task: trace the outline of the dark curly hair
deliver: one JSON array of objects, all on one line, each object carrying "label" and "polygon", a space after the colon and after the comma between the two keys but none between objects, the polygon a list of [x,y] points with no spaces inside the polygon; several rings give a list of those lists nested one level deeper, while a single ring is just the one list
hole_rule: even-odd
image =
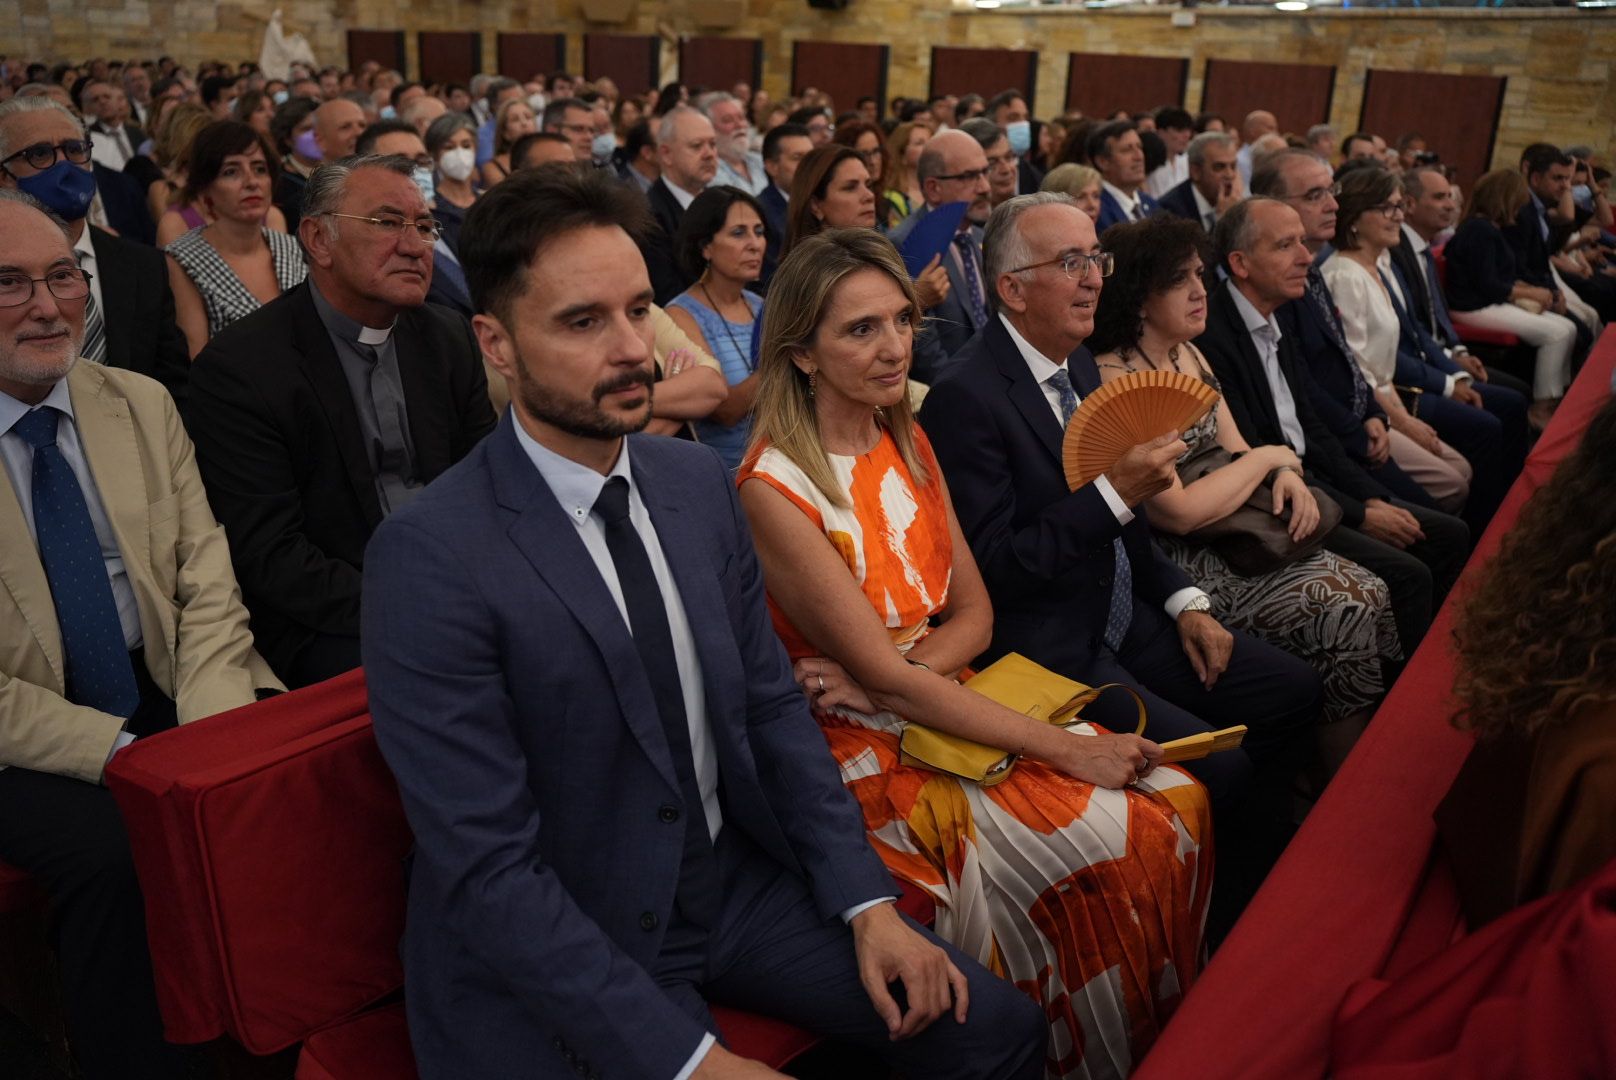
[{"label": "dark curly hair", "polygon": [[731,208],[738,203],[751,208],[767,229],[766,218],[759,202],[748,193],[732,186],[716,185],[708,188],[694,199],[686,210],[673,241],[675,258],[680,269],[692,281],[699,279],[706,271],[708,263],[702,251],[724,228]]},{"label": "dark curly hair", "polygon": [[1568,719],[1583,707],[1616,701],[1616,481],[1609,470],[1616,459],[1616,400],[1606,404],[1587,429],[1578,449],[1564,460],[1549,481],[1534,494],[1461,610],[1454,633],[1458,664],[1454,692],[1459,705],[1452,722],[1486,740],[1510,733],[1526,734]]},{"label": "dark curly hair", "polygon": [[1359,247],[1356,226],[1358,221],[1375,207],[1384,204],[1401,191],[1402,185],[1400,177],[1381,166],[1373,163],[1339,171],[1338,211],[1333,244],[1337,250],[1352,250]]},{"label": "dark curly hair", "polygon": [[1204,266],[1210,266],[1210,251],[1205,234],[1198,223],[1171,215],[1159,214],[1140,221],[1115,225],[1107,229],[1100,239],[1102,248],[1113,254],[1115,265],[1112,275],[1105,280],[1097,306],[1094,330],[1086,344],[1095,355],[1138,345],[1143,307],[1150,296],[1170,289],[1187,263],[1198,254]]}]

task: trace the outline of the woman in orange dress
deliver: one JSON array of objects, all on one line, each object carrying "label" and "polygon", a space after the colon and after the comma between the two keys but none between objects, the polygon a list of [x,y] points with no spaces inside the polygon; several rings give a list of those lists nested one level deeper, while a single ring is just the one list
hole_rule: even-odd
[{"label": "woman in orange dress", "polygon": [[[869,230],[831,230],[803,241],[780,265],[766,313],[752,448],[739,476],[741,500],[754,531],[774,619],[848,786],[861,802],[872,842],[892,871],[936,900],[938,933],[1011,980],[1045,1006],[1051,1028],[1046,1072],[1061,1078],[1125,1077],[1149,1047],[1196,975],[1211,872],[1206,792],[1177,766],[1157,767],[1161,748],[1133,734],[1109,734],[1089,724],[1063,729],[1024,717],[960,685],[956,677],[988,645],[992,616],[987,594],[952,510],[943,477],[904,395],[917,305],[901,260],[888,242]],[[1007,779],[992,787],[901,763],[898,744],[907,717],[1023,756]]]}]

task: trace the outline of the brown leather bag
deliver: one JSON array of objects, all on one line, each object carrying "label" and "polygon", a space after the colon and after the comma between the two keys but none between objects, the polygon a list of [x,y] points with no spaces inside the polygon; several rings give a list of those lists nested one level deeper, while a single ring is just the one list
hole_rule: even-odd
[{"label": "brown leather bag", "polygon": [[[1184,536],[1186,540],[1211,547],[1239,576],[1252,577],[1274,571],[1317,550],[1342,519],[1341,505],[1319,488],[1308,485],[1320,509],[1320,519],[1315,529],[1298,543],[1288,533],[1289,508],[1281,515],[1272,514],[1273,483],[1265,478],[1245,501],[1231,513]],[[1215,442],[1208,442],[1178,466],[1179,477],[1186,487],[1200,478],[1235,461],[1235,456]]]}]

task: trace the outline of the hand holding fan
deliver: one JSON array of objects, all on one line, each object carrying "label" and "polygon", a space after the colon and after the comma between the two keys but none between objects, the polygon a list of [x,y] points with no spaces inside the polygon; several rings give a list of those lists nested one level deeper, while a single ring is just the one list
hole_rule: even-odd
[{"label": "hand holding fan", "polygon": [[1108,471],[1131,448],[1173,431],[1183,432],[1200,420],[1219,401],[1218,391],[1200,379],[1176,371],[1153,371],[1133,372],[1107,382],[1084,398],[1067,425],[1063,446],[1063,465],[1068,484],[1074,491]]}]

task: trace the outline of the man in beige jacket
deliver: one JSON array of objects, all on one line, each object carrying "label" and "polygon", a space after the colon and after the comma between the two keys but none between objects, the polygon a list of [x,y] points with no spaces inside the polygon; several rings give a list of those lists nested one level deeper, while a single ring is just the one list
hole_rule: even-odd
[{"label": "man in beige jacket", "polygon": [[99,781],[111,756],[136,737],[246,704],[282,688],[255,651],[222,530],[212,516],[187,436],[167,390],[144,376],[78,359],[91,292],[62,225],[25,194],[0,190],[0,509],[0,816],[0,859],[33,875],[48,895],[73,1044],[86,1078],[183,1076],[185,1063],[162,1040],[144,928],[142,900],[117,807]]}]

